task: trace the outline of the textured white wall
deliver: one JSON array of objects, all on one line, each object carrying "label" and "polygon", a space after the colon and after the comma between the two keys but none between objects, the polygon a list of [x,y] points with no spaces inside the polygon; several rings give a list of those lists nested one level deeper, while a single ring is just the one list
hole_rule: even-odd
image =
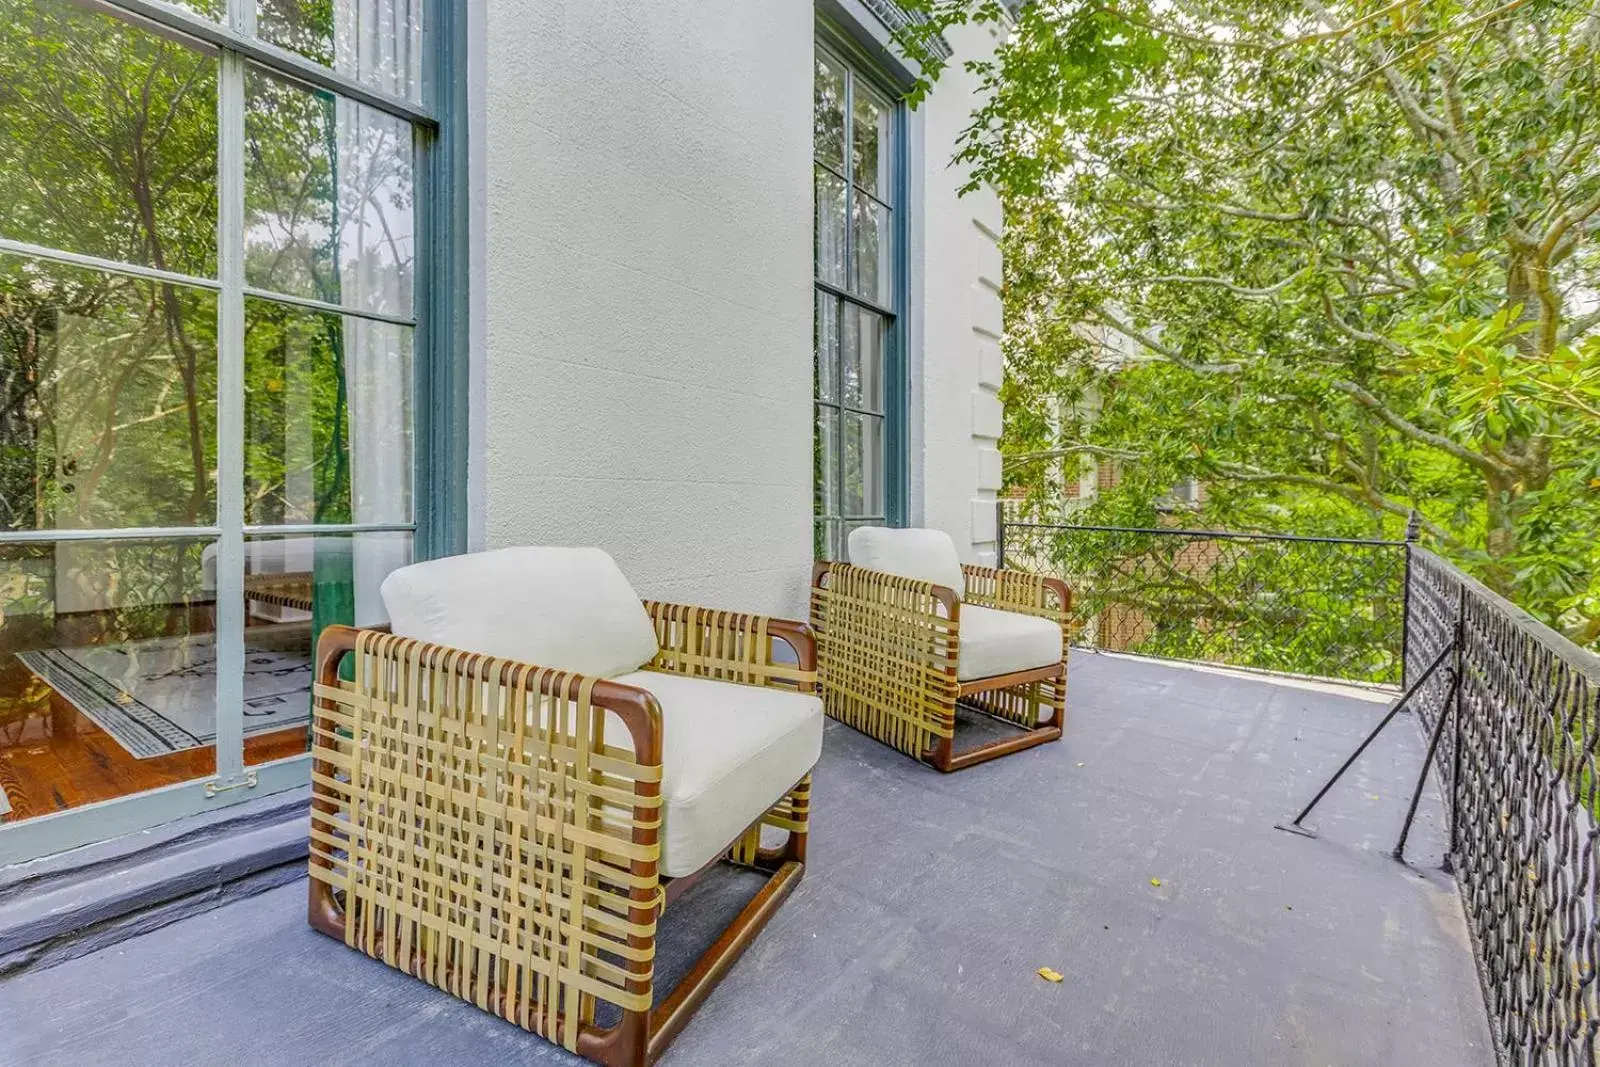
[{"label": "textured white wall", "polygon": [[1001,404],[997,394],[1001,383],[1001,256],[997,242],[1003,222],[999,199],[988,189],[958,196],[967,174],[950,165],[958,134],[968,125],[977,102],[977,79],[962,68],[962,61],[991,55],[999,41],[988,27],[956,27],[947,36],[956,56],[921,109],[924,144],[920,162],[922,186],[922,270],[914,273],[913,307],[921,311],[922,360],[920,405],[913,406],[913,416],[921,419],[921,455],[912,462],[921,479],[921,524],[949,532],[968,561],[992,563],[995,555],[995,502],[1000,483]]},{"label": "textured white wall", "polygon": [[811,554],[811,192],[812,7],[798,0],[487,0],[482,33],[482,165],[486,176],[481,231],[484,337],[479,355],[484,423],[473,478],[483,544],[596,544],[613,553],[642,595],[751,610],[803,615]]}]

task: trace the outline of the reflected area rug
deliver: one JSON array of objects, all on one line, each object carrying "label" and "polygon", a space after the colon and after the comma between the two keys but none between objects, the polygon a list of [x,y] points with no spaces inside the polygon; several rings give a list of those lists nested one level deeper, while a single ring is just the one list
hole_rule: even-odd
[{"label": "reflected area rug", "polygon": [[[100,645],[21,652],[17,656],[32,672],[106,732],[136,758],[150,758],[214,744],[216,729],[216,648],[213,634],[196,634]],[[244,677],[244,733],[247,737],[309,723],[312,670],[306,626],[254,627],[248,632]]]}]

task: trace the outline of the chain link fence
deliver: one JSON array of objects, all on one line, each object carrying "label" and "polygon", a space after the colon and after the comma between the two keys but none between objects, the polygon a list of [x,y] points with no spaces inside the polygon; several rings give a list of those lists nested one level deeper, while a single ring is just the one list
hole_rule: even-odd
[{"label": "chain link fence", "polygon": [[1000,549],[1004,565],[1059,576],[1073,588],[1079,643],[1083,647],[1365,683],[1398,684],[1401,675],[1406,542],[1166,529],[1149,529],[1001,521]]}]

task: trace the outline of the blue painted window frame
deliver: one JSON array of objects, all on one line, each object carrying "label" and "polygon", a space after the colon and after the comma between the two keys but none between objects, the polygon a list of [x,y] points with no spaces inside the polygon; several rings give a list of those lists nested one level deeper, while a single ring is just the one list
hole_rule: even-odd
[{"label": "blue painted window frame", "polygon": [[[814,263],[812,290],[888,317],[884,355],[884,418],[883,521],[890,526],[904,526],[908,513],[908,447],[909,395],[907,336],[910,311],[910,206],[909,116],[903,89],[842,27],[819,15],[816,24],[816,54],[844,68],[852,81],[862,81],[892,105],[891,214],[894,271],[891,281],[892,304],[886,307],[849,292],[849,286],[834,286],[817,277]],[[849,517],[833,517],[843,529],[839,545],[830,545],[823,528],[825,518],[813,496],[814,547],[818,558],[844,555],[842,536],[853,523]],[[815,383],[812,394],[814,441],[817,434],[816,413],[821,406],[837,407],[841,414],[838,478],[843,479],[843,404],[822,403]],[[848,97],[845,103],[845,140],[848,147],[853,108]],[[855,189],[853,181],[847,185],[847,210]]]}]

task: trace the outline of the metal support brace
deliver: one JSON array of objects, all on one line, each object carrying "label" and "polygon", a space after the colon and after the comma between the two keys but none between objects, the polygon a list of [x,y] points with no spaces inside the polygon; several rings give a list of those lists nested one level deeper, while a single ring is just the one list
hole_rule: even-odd
[{"label": "metal support brace", "polygon": [[[1315,796],[1289,824],[1277,824],[1276,828],[1303,836],[1316,837],[1315,832],[1303,826],[1303,821],[1385,728],[1416,695],[1442,664],[1457,651],[1459,635],[1445,646],[1420,676],[1389,709],[1380,722],[1372,729],[1355,750],[1324,784]],[[1449,694],[1432,733],[1427,753],[1394,854],[1397,859],[1403,858],[1403,851],[1426,778],[1428,767],[1434,757],[1446,719],[1451,717],[1455,705],[1454,696],[1460,681],[1458,669],[1453,665],[1448,672],[1450,676]]]}]

